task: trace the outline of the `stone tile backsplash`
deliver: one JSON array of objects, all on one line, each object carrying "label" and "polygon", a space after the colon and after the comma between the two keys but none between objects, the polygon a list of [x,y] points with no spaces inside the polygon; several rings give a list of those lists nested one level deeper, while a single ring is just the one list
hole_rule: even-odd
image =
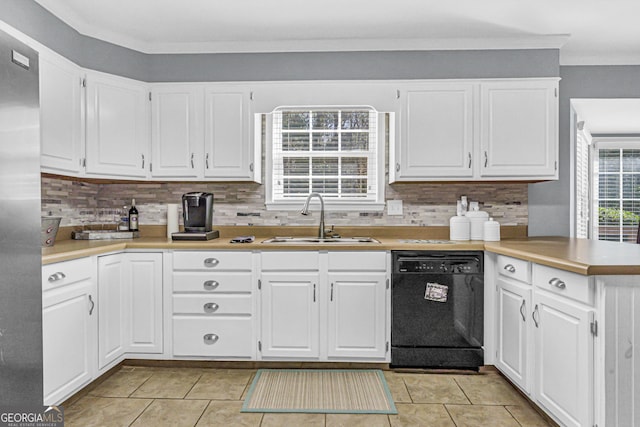
[{"label": "stone tile backsplash", "polygon": [[[135,197],[141,225],[166,225],[166,204],[171,203],[180,203],[182,194],[193,191],[206,191],[214,194],[214,225],[317,225],[317,214],[303,216],[297,211],[267,211],[265,205],[265,186],[254,183],[186,183],[182,182],[138,183],[125,182],[103,183],[82,182],[47,175],[42,177],[42,215],[62,216],[61,226],[74,226],[99,221],[95,214],[131,205],[131,199]],[[448,225],[450,217],[455,214],[457,200],[463,195],[467,195],[470,201],[480,201],[481,210],[486,211],[503,225],[528,225],[528,183],[405,183],[386,185],[386,200],[399,199],[403,200],[403,216],[389,216],[384,212],[338,212],[326,211],[326,226],[354,225],[371,226],[396,225],[431,226]]]}]

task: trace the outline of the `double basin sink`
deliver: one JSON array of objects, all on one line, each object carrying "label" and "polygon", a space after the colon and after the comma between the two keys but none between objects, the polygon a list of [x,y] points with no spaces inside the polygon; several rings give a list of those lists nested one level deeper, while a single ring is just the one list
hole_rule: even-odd
[{"label": "double basin sink", "polygon": [[370,237],[330,237],[326,238],[312,237],[273,237],[263,241],[262,243],[271,244],[326,244],[352,244],[375,243],[381,243],[377,240]]}]

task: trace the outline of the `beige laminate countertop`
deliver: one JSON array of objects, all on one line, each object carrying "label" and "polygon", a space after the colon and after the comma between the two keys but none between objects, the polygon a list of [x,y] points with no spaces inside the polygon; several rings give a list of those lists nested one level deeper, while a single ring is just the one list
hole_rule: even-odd
[{"label": "beige laminate countertop", "polygon": [[523,259],[537,263],[585,275],[640,275],[640,245],[632,244],[560,237],[532,237],[510,238],[497,242],[468,241],[448,244],[406,243],[401,240],[416,238],[423,239],[443,239],[442,235],[434,236],[409,236],[405,235],[391,236],[385,228],[381,236],[371,233],[381,243],[343,244],[265,244],[261,242],[270,236],[256,236],[255,243],[243,244],[230,244],[230,236],[225,233],[218,239],[207,241],[185,241],[175,242],[165,237],[144,237],[135,239],[102,241],[98,240],[88,241],[64,240],[56,242],[55,246],[42,249],[42,263],[47,264],[84,257],[129,249],[154,250],[329,250],[482,250]]}]

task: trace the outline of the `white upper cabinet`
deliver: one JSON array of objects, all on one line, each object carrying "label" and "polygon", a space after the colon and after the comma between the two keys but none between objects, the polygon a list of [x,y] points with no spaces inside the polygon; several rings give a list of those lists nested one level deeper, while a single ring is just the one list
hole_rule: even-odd
[{"label": "white upper cabinet", "polygon": [[390,146],[389,177],[390,183],[402,181],[541,180],[557,179],[558,142],[558,78],[539,79],[479,80],[440,81],[405,83],[397,92],[399,103],[399,120],[395,143]]},{"label": "white upper cabinet", "polygon": [[148,89],[145,83],[96,72],[89,72],[86,79],[86,174],[135,179],[147,177],[149,168],[148,139],[149,130],[148,109]]},{"label": "white upper cabinet", "polygon": [[251,108],[250,92],[248,88],[239,86],[207,86],[205,90],[205,136],[204,177],[219,180],[246,181],[260,181],[260,175],[258,166],[261,159],[254,149],[252,113]]},{"label": "white upper cabinet", "polygon": [[209,181],[260,181],[261,144],[254,145],[253,134],[253,122],[249,89],[245,86],[226,86],[195,84],[152,84],[151,118],[152,136],[152,159],[151,178],[175,180],[194,179]]},{"label": "white upper cabinet", "polygon": [[203,92],[202,87],[187,85],[157,85],[152,88],[151,118],[152,162],[151,177],[156,178],[202,178],[203,127],[202,123],[203,99]]},{"label": "white upper cabinet", "polygon": [[482,164],[481,173],[482,177],[524,177],[557,179],[558,139],[558,102],[557,93],[558,85],[556,81],[542,80],[532,81],[505,81],[485,83],[481,84],[481,160]]},{"label": "white upper cabinet", "polygon": [[41,136],[41,165],[44,172],[80,174],[81,170],[81,162],[83,146],[83,120],[81,104],[82,75],[79,67],[67,60],[52,53],[42,53],[40,57],[40,114]]},{"label": "white upper cabinet", "polygon": [[422,179],[424,177],[472,177],[473,173],[472,163],[473,149],[473,120],[474,116],[473,101],[474,85],[459,83],[434,83],[417,86],[400,93],[401,108],[400,121],[400,132],[398,157],[395,164],[390,164],[390,168],[396,168],[391,172],[400,180]]}]

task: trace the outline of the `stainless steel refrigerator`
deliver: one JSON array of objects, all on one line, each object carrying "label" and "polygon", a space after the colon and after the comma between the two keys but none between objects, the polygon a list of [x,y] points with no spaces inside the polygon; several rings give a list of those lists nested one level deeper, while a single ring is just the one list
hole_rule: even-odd
[{"label": "stainless steel refrigerator", "polygon": [[43,395],[42,315],[41,254],[40,223],[41,214],[39,96],[39,72],[37,52],[0,31],[0,406],[42,404]]}]

